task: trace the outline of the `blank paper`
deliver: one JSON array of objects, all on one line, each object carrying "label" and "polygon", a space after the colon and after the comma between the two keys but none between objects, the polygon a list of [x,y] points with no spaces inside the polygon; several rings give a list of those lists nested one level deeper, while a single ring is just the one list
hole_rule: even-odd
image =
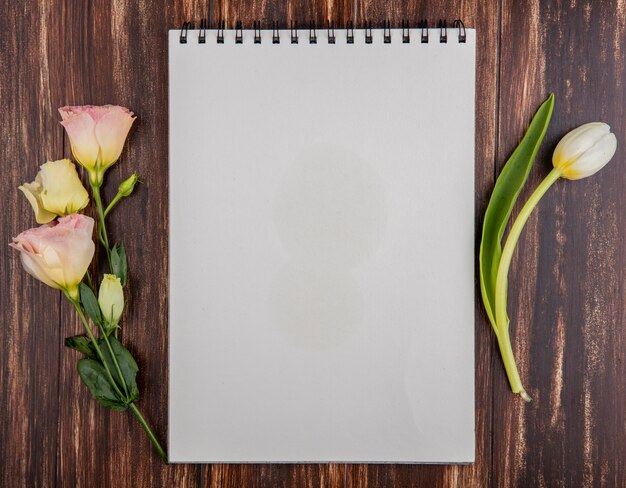
[{"label": "blank paper", "polygon": [[338,30],[335,44],[328,44],[327,30],[317,30],[317,44],[309,44],[308,30],[299,31],[299,44],[289,43],[289,31],[280,31],[280,44],[272,44],[272,31],[262,31],[262,43],[253,43],[254,31],[243,30],[243,43],[235,44],[235,31],[225,31],[223,44],[217,43],[216,31],[207,31],[206,44],[197,43],[198,31],[189,31],[187,44],[179,43],[179,30],[169,32],[169,142],[170,268],[169,449],[171,462],[342,462],[457,463],[474,461],[474,147],[475,31],[467,30],[467,41],[459,44],[455,30],[448,30],[448,43],[439,43],[439,30],[431,29],[428,43],[419,43],[419,30],[411,29],[411,43],[402,43],[402,30],[391,30],[391,43],[383,43],[383,31],[374,29],[372,43],[366,45],[363,30],[355,30],[354,44],[346,43],[346,31]]}]

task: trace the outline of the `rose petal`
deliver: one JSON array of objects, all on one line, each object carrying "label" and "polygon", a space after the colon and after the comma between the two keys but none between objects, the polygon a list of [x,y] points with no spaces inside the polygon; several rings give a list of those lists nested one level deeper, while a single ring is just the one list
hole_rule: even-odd
[{"label": "rose petal", "polygon": [[96,137],[99,143],[101,150],[101,160],[103,168],[107,168],[118,160],[123,148],[126,138],[135,119],[129,111],[121,107],[116,107],[116,109],[110,111],[101,118],[95,128]]},{"label": "rose petal", "polygon": [[27,230],[14,238],[10,246],[20,251],[21,260],[26,271],[39,280],[55,288],[70,289],[74,288],[81,282],[94,255],[95,247],[92,237],[94,222],[92,218],[78,214],[73,214],[66,217],[61,218],[56,225],[50,224]]},{"label": "rose petal", "polygon": [[64,127],[69,137],[74,156],[79,163],[90,170],[95,170],[98,159],[100,149],[95,132],[95,123],[88,113],[84,112],[78,115],[74,115],[64,119],[61,123]]},{"label": "rose petal", "polygon": [[58,215],[74,214],[88,205],[89,195],[78,176],[75,165],[68,159],[64,159],[56,161],[49,161],[41,166],[40,177],[42,189],[41,194],[41,201],[45,209]]},{"label": "rose petal", "polygon": [[25,183],[17,188],[24,194],[34,211],[36,222],[40,224],[44,224],[53,220],[56,216],[56,214],[45,209],[41,199],[41,184],[36,181],[31,183]]}]

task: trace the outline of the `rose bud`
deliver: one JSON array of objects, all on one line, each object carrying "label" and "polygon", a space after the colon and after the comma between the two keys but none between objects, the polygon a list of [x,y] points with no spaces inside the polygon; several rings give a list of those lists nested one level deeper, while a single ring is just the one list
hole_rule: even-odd
[{"label": "rose bud", "polygon": [[608,124],[600,122],[593,122],[582,125],[566,134],[560,141],[554,151],[552,160],[554,167],[561,171],[560,176],[572,180],[580,179],[594,174],[607,164],[616,152],[617,142],[615,135],[611,132]]},{"label": "rose bud", "polygon": [[98,106],[67,106],[59,109],[62,119],[61,123],[64,127],[69,137],[73,154],[77,161],[89,171],[91,183],[100,187],[103,179],[104,172],[119,159],[126,139],[134,120],[133,113],[126,108],[112,105]]},{"label": "rose bud", "polygon": [[73,214],[59,219],[57,223],[53,223],[30,229],[23,232],[14,238],[10,246],[20,251],[20,256],[24,269],[35,278],[56,289],[64,290],[73,300],[78,298],[78,286],[82,280],[94,255],[95,247],[92,237],[94,222],[92,218],[79,214]]},{"label": "rose bud", "polygon": [[119,186],[118,190],[118,194],[122,197],[127,197],[131,195],[137,182],[139,181],[138,176],[135,172],[132,175],[122,182]]},{"label": "rose bud", "polygon": [[123,289],[121,283],[120,278],[112,274],[105,274],[99,289],[98,302],[102,313],[108,325],[112,325],[117,324],[122,314],[124,306],[124,300]]},{"label": "rose bud", "polygon": [[76,213],[86,207],[89,201],[88,192],[84,187],[77,173],[75,165],[68,159],[49,161],[44,164],[33,182],[24,184],[18,187],[24,194],[34,210],[37,223],[43,224],[51,221],[58,216],[63,216]]}]

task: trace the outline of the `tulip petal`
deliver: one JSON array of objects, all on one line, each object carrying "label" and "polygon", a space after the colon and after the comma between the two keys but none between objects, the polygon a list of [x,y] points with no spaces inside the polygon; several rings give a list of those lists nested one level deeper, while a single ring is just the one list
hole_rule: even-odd
[{"label": "tulip petal", "polygon": [[52,221],[57,216],[56,214],[45,209],[41,197],[41,184],[35,181],[31,183],[25,183],[17,188],[22,191],[33,209],[35,216],[36,222],[40,224],[44,224]]},{"label": "tulip petal", "polygon": [[96,137],[99,143],[101,150],[102,169],[106,169],[118,160],[122,151],[126,138],[135,119],[128,110],[121,107],[116,107],[116,109],[110,111],[101,117],[95,128]]},{"label": "tulip petal", "polygon": [[69,138],[74,156],[79,163],[90,170],[94,170],[97,163],[100,149],[95,132],[95,123],[88,113],[84,112],[77,115],[70,116],[62,121],[61,123],[65,128]]},{"label": "tulip petal", "polygon": [[566,134],[557,145],[553,154],[553,164],[557,167],[564,168],[575,160],[594,145],[597,140],[610,132],[610,128],[607,124],[600,122],[592,122],[580,126]]},{"label": "tulip petal", "polygon": [[572,180],[578,180],[593,175],[601,169],[611,160],[615,153],[617,148],[617,141],[616,136],[612,133],[608,133],[600,138],[577,159],[563,171],[563,177]]}]

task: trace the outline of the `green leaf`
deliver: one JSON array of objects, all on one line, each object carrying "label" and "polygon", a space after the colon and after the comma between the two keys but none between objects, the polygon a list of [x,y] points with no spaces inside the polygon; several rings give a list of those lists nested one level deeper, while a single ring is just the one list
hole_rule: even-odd
[{"label": "green leaf", "polygon": [[95,324],[99,325],[103,323],[103,319],[101,311],[97,300],[94,293],[90,287],[84,283],[81,283],[79,288],[80,292],[81,302],[87,314],[92,320]]},{"label": "green leaf", "polygon": [[539,148],[545,136],[552,114],[554,103],[554,95],[550,94],[548,98],[538,109],[520,143],[509,158],[496,182],[495,186],[485,213],[479,257],[481,293],[487,314],[492,325],[497,333],[495,317],[495,289],[497,273],[502,251],[501,242],[513,208],[518,196],[526,181]]},{"label": "green leaf", "polygon": [[121,282],[122,286],[125,286],[127,281],[127,258],[125,250],[123,243],[117,243],[111,250],[111,268],[112,273],[119,277]]},{"label": "green leaf", "polygon": [[[127,387],[129,396],[128,402],[137,401],[139,394],[136,379],[138,368],[137,364],[128,350],[120,343],[118,339],[113,336],[109,336],[108,339],[118,364]],[[100,338],[98,343],[106,362],[120,390],[123,392],[123,384],[118,373],[115,363],[112,358],[107,344],[104,338]]]},{"label": "green leaf", "polygon": [[88,358],[94,359],[97,356],[92,348],[92,344],[90,340],[87,336],[83,335],[76,335],[78,336],[67,337],[64,342],[65,346],[78,351],[85,355]]},{"label": "green leaf", "polygon": [[79,375],[90,391],[93,396],[99,403],[108,408],[119,411],[125,410],[127,406],[116,394],[113,387],[110,382],[104,367],[99,361],[92,359],[82,359],[78,361],[77,368]]}]

